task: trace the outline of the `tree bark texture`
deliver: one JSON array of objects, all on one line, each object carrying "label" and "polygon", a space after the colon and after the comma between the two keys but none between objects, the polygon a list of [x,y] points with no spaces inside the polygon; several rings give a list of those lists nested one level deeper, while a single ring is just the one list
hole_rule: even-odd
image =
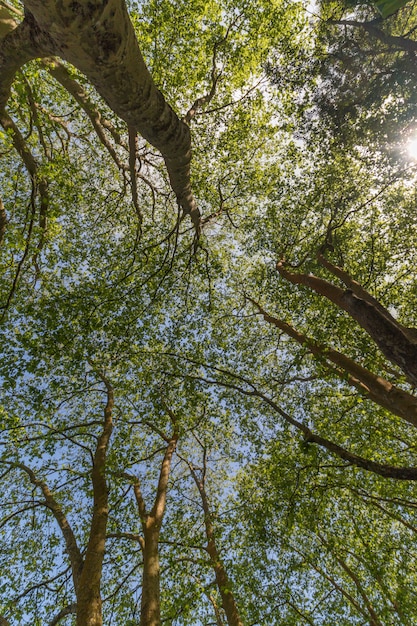
[{"label": "tree bark texture", "polygon": [[[64,0],[59,3],[53,0],[26,0],[24,5],[33,15],[37,25],[52,42],[49,53],[60,56],[84,73],[113,111],[132,128],[136,129],[147,141],[161,152],[165,161],[172,188],[183,211],[190,215],[196,229],[200,230],[200,214],[191,190],[190,177],[191,141],[189,127],[179,119],[155,85],[144,61],[123,0],[109,0],[105,2],[96,0],[75,2]],[[11,63],[9,74],[14,74],[18,66],[25,62],[25,57],[21,54],[17,62]]]},{"label": "tree bark texture", "polygon": [[140,626],[161,626],[160,603],[160,575],[159,552],[159,537],[165,511],[169,477],[172,459],[177,444],[178,436],[176,421],[174,420],[174,431],[170,439],[166,439],[168,443],[161,466],[156,495],[151,511],[147,513],[145,502],[142,495],[140,483],[138,478],[133,478],[134,483],[133,487],[139,514],[141,520],[143,535],[141,543],[143,558],[141,610]]},{"label": "tree bark texture", "polygon": [[141,606],[141,626],[160,626],[161,622],[160,611],[160,575],[159,552],[159,539],[160,529],[156,524],[154,518],[148,518],[148,522],[144,530],[143,569]]}]

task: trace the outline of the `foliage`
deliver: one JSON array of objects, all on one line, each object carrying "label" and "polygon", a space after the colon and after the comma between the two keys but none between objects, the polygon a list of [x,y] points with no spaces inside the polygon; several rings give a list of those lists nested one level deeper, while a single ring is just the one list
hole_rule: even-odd
[{"label": "foliage", "polygon": [[[144,58],[167,101],[190,126],[193,145],[192,186],[203,217],[199,241],[189,220],[180,214],[160,153],[130,131],[79,70],[62,61],[34,60],[20,68],[2,116],[0,193],[7,220],[1,245],[0,304],[2,358],[0,362],[1,414],[0,618],[8,624],[76,624],[76,583],[58,509],[64,514],[84,560],[91,537],[95,493],[92,472],[109,402],[109,387],[114,391],[112,430],[103,471],[108,493],[107,533],[101,583],[104,624],[141,624],[144,518],[135,496],[138,484],[148,514],[161,490],[160,473],[170,436],[179,435],[170,468],[163,521],[158,540],[161,569],[161,622],[174,625],[233,624],[225,608],[224,591],[233,596],[242,624],[414,624],[416,482],[383,477],[312,439],[312,434],[381,467],[416,469],[414,426],[350,383],[349,377],[304,343],[269,323],[258,308],[322,346],[335,350],[415,398],[415,390],[400,366],[392,364],[374,340],[348,313],[307,286],[287,281],[276,264],[285,259],[291,272],[341,283],[320,262],[318,254],[342,268],[406,328],[417,326],[416,168],[405,147],[416,126],[415,35],[417,12],[412,1],[382,23],[372,6],[325,1],[316,7],[286,0],[222,2],[153,0],[126,3]],[[21,3],[1,3],[20,22]],[[227,574],[229,590],[217,584],[219,563]],[[208,518],[218,556],[209,551]],[[209,514],[204,506],[198,479],[204,484]]]}]

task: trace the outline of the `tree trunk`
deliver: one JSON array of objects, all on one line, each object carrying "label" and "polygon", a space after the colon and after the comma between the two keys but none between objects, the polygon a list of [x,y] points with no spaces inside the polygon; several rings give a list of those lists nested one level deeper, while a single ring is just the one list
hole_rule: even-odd
[{"label": "tree trunk", "polygon": [[334,363],[337,367],[332,369],[340,378],[345,379],[350,385],[355,387],[372,401],[417,427],[417,398],[400,388],[395,386],[387,380],[371,372],[340,352],[321,344],[302,334],[285,322],[269,314],[254,300],[247,297],[254,305],[262,315],[265,320],[279,329],[302,345],[306,346],[314,356]]},{"label": "tree trunk", "polygon": [[161,92],[157,89],[145,64],[123,0],[91,1],[72,2],[67,0],[58,3],[53,0],[26,0],[24,4],[34,16],[37,24],[43,32],[49,35],[53,43],[50,54],[58,55],[72,64],[85,74],[114,112],[162,153],[166,164],[171,185],[184,212],[190,215],[196,228],[200,229],[200,214],[191,190],[190,181],[191,142],[189,127],[181,121],[166,102]]},{"label": "tree trunk", "polygon": [[[361,296],[355,295],[360,292],[352,280],[352,288],[345,290],[317,276],[291,272],[285,268],[284,264],[281,260],[277,265],[277,269],[282,276],[294,284],[303,284],[329,300],[348,313],[368,334],[380,349],[387,359],[402,370],[413,385],[417,387],[417,329],[408,328],[397,322],[388,311],[362,288]],[[330,264],[325,264],[328,269]]]},{"label": "tree trunk", "polygon": [[220,559],[214,540],[209,540],[207,550],[212,562],[215,574],[216,582],[222,601],[222,605],[226,615],[228,626],[243,626],[243,624],[235,601],[230,582],[225,569]]},{"label": "tree trunk", "polygon": [[108,490],[105,472],[106,470],[107,450],[113,428],[112,417],[112,411],[114,403],[114,397],[113,390],[109,382],[101,375],[107,389],[107,402],[104,412],[104,419],[103,430],[98,440],[94,457],[92,473],[93,494],[94,500],[90,534],[82,570],[76,590],[77,600],[77,626],[102,626],[102,605],[100,591],[102,570],[102,566],[105,550],[106,533],[108,516]]},{"label": "tree trunk", "polygon": [[[203,478],[199,479],[192,465],[188,464],[193,479],[199,491],[201,498],[204,515],[204,519],[207,541],[207,545],[206,549],[210,557],[215,574],[216,583],[222,600],[222,606],[226,614],[228,626],[243,626],[243,625],[232,589],[232,586],[217,549],[215,534],[209,503],[205,488],[205,468],[203,474]],[[205,466],[205,458],[204,460],[204,468]]]},{"label": "tree trunk", "polygon": [[175,450],[178,438],[177,422],[176,417],[171,411],[167,409],[174,426],[174,431],[170,439],[163,437],[168,444],[165,451],[164,458],[162,462],[154,504],[150,513],[147,512],[145,502],[142,495],[139,478],[135,477],[128,477],[133,479],[133,487],[143,532],[143,537],[141,543],[144,564],[143,564],[141,610],[140,626],[160,626],[161,622],[160,611],[160,577],[159,554],[159,535],[165,511],[168,482],[172,458]]},{"label": "tree trunk", "polygon": [[156,524],[154,519],[148,518],[144,535],[143,560],[144,558],[141,606],[141,613],[140,626],[160,626],[161,622],[160,611],[160,576],[159,553],[158,540],[159,542],[159,529]]}]

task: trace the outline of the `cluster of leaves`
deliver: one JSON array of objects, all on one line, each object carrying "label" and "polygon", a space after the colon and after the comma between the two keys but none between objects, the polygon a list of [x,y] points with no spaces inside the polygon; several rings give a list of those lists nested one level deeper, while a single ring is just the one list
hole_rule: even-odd
[{"label": "cluster of leaves", "polygon": [[[295,423],[381,466],[416,468],[414,427],[362,393],[323,358],[266,321],[257,306],[318,344],[333,349],[415,397],[409,381],[347,313],[305,286],[293,285],[276,268],[284,258],[294,272],[332,279],[317,259],[318,252],[345,269],[406,326],[416,326],[417,287],[415,166],[404,158],[403,142],[416,123],[414,36],[417,15],[413,2],[385,21],[378,20],[374,7],[325,2],[315,8],[279,1],[233,2],[127,2],[143,54],[160,89],[191,126],[194,152],[193,187],[203,213],[203,233],[196,249],[193,229],[180,217],[160,157],[143,140],[136,140],[132,162],[132,136],[79,72],[34,61],[20,70],[6,109],[21,136],[2,117],[0,189],[8,223],[1,246],[1,415],[0,618],[11,624],[74,624],[75,592],[67,549],[53,507],[61,507],[84,556],[90,539],[94,492],[91,475],[96,447],[102,432],[108,380],[114,391],[113,429],[105,463],[110,508],[102,580],[104,624],[140,624],[143,559],[143,525],[132,485],[138,484],[149,511],[158,491],[161,465],[174,422],[180,424],[159,544],[161,564],[161,609],[163,622],[174,625],[225,624],[228,619],[208,548],[207,519],[211,520],[218,553],[244,624],[414,624],[416,483],[383,478],[315,445]],[[198,484],[204,485],[211,515],[204,508]]]}]

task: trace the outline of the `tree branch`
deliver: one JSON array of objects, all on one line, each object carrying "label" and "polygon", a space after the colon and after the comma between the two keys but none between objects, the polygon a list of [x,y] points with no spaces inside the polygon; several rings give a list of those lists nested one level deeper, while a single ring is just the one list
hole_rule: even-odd
[{"label": "tree branch", "polygon": [[[12,118],[4,111],[0,111],[0,123],[6,132],[11,132],[12,141],[15,148],[22,159],[36,190],[39,194],[40,205],[39,210],[39,224],[42,229],[44,235],[47,223],[47,215],[49,204],[48,186],[45,178],[38,173],[39,169],[38,163],[30,151],[26,142]],[[41,241],[38,246],[39,251],[43,245]]]},{"label": "tree branch", "polygon": [[57,54],[84,73],[116,114],[127,123],[128,127],[136,129],[147,141],[161,152],[167,168],[171,186],[184,213],[190,215],[198,235],[201,228],[200,213],[191,189],[190,177],[191,139],[188,126],[179,119],[155,85],[145,64],[125,4],[124,0],[109,0],[104,3],[76,3],[67,1],[58,4],[53,0],[26,0],[25,5],[32,13],[43,30],[52,34]]},{"label": "tree branch", "polygon": [[417,51],[417,41],[405,37],[392,35],[384,32],[379,28],[377,26],[375,21],[362,22],[353,20],[328,20],[328,23],[335,25],[345,26],[349,26],[362,29],[364,30],[376,39],[386,44],[391,47],[413,53]]},{"label": "tree branch", "polygon": [[417,427],[417,398],[381,377],[374,374],[343,354],[323,344],[318,343],[299,332],[291,326],[266,312],[260,304],[248,296],[245,297],[256,307],[266,321],[279,329],[302,345],[306,346],[313,355],[333,363],[338,367],[332,369],[342,380],[346,378],[344,373],[349,374],[347,382],[369,397],[372,401]]},{"label": "tree branch", "polygon": [[[370,471],[386,478],[391,478],[399,480],[408,480],[413,481],[417,480],[417,468],[409,467],[398,467],[380,463],[364,458],[349,451],[335,443],[325,438],[315,434],[304,424],[298,420],[292,417],[277,405],[269,396],[258,390],[254,383],[240,375],[236,375],[229,371],[222,368],[210,366],[210,369],[217,371],[242,383],[248,385],[249,390],[237,384],[216,379],[212,380],[202,376],[190,375],[186,375],[186,378],[193,380],[198,380],[207,384],[222,386],[226,388],[233,389],[244,395],[251,397],[257,397],[266,403],[288,423],[301,431],[304,435],[306,443],[315,443],[326,449],[330,452],[345,460],[351,465]],[[201,363],[193,359],[186,359],[191,363],[201,365]]]},{"label": "tree branch", "polygon": [[4,237],[6,229],[7,221],[7,217],[3,202],[2,201],[0,197],[0,245],[2,244]]},{"label": "tree branch", "polygon": [[75,614],[77,610],[77,604],[74,603],[65,607],[50,621],[48,626],[56,626],[59,622],[62,619],[68,615],[73,614]]},{"label": "tree branch", "polygon": [[45,498],[46,505],[54,516],[65,540],[66,548],[70,560],[75,590],[77,588],[83,566],[83,558],[79,549],[75,536],[69,523],[63,511],[45,482],[37,478],[35,472],[30,468],[22,463],[11,463],[11,465],[24,471],[28,476],[31,483],[40,488]]},{"label": "tree branch", "polygon": [[355,291],[351,289],[344,290],[317,276],[291,272],[284,267],[283,261],[279,261],[277,265],[278,273],[294,284],[303,284],[337,305],[340,309],[345,310],[369,335],[387,358],[404,372],[412,383],[417,386],[417,333],[416,329],[407,328],[396,321],[382,305],[374,305],[374,299],[368,293],[365,298],[356,296],[359,287],[355,286]]},{"label": "tree branch", "polygon": [[0,112],[4,109],[10,94],[10,90],[17,71],[25,64],[29,61],[35,58],[54,54],[55,48],[49,36],[38,27],[32,15],[28,13],[20,24],[0,38]]}]

